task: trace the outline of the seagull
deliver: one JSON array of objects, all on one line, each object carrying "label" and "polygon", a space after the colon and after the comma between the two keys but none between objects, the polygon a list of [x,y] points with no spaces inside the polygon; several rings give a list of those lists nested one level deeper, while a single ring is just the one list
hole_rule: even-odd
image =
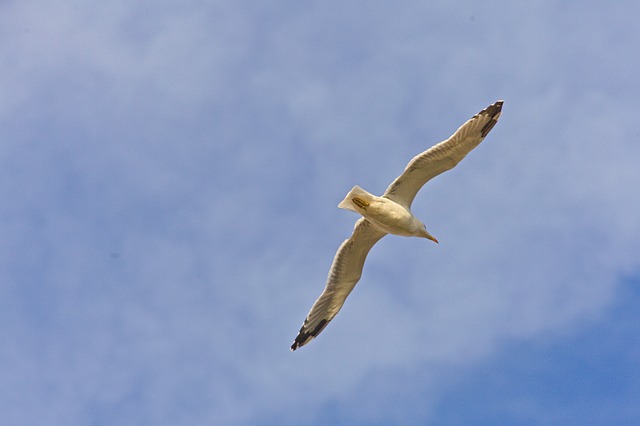
[{"label": "seagull", "polygon": [[482,141],[496,124],[504,102],[500,100],[484,109],[463,124],[452,136],[414,157],[408,164],[403,173],[392,182],[381,197],[376,196],[357,186],[353,187],[338,207],[358,213],[362,216],[355,224],[352,235],[341,244],[333,260],[324,290],[313,305],[291,347],[292,352],[308,343],[318,335],[338,313],[361,276],[366,256],[375,243],[387,234],[391,234],[426,238],[438,244],[438,240],[427,231],[425,226],[410,210],[414,198],[423,185],[436,176],[454,167],[472,150]]}]

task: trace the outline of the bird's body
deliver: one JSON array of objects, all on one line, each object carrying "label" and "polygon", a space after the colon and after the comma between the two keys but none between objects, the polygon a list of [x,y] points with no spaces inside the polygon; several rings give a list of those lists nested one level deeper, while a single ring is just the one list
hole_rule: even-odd
[{"label": "bird's body", "polygon": [[312,307],[291,347],[292,351],[314,339],[338,313],[350,293],[360,278],[367,254],[376,242],[388,233],[403,236],[423,237],[438,242],[426,229],[425,225],[413,215],[410,208],[415,195],[426,182],[437,175],[454,167],[474,148],[478,145],[495,125],[501,113],[503,102],[498,101],[480,112],[465,123],[449,138],[413,158],[399,177],[394,180],[380,198],[355,185],[338,207],[356,212],[364,216],[356,222],[352,236],[343,242],[337,252],[332,264],[325,288]]},{"label": "bird's body", "polygon": [[370,193],[355,185],[338,207],[359,213],[381,231],[387,233],[402,236],[407,236],[426,237],[424,224],[417,218],[413,215],[409,209],[386,197],[378,197]]}]

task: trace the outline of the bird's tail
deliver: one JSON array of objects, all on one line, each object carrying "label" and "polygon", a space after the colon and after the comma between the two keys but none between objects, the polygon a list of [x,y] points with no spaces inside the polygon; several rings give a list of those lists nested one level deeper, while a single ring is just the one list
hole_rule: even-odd
[{"label": "bird's tail", "polygon": [[368,206],[368,205],[374,197],[374,196],[365,190],[356,185],[350,191],[343,200],[339,203],[338,207],[343,209],[350,210],[359,213],[361,212],[356,208],[359,207]]}]

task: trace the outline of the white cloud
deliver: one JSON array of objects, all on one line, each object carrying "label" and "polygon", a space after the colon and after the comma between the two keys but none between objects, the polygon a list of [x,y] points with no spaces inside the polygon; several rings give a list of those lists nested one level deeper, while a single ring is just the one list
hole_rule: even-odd
[{"label": "white cloud", "polygon": [[[54,6],[14,3],[4,6],[3,41],[0,117],[10,134],[0,149],[3,183],[1,272],[3,365],[0,393],[15,396],[0,408],[11,421],[24,424],[114,422],[119,424],[223,422],[245,424],[274,419],[292,423],[332,416],[322,411],[336,407],[339,416],[361,422],[380,420],[413,421],[392,405],[420,389],[421,418],[427,420],[453,370],[469,368],[499,350],[501,342],[572,330],[602,315],[616,295],[617,278],[638,268],[639,205],[634,190],[640,153],[633,143],[637,134],[635,96],[610,94],[634,91],[629,68],[638,66],[618,53],[636,45],[634,35],[615,25],[577,26],[572,33],[607,42],[606,62],[595,62],[579,36],[565,37],[564,18],[578,25],[571,10],[557,17],[541,8],[459,6],[435,8],[415,5],[363,10],[355,5],[263,9],[221,2],[211,5],[133,5],[115,2],[86,9],[66,2]],[[416,200],[414,210],[443,243],[439,246],[388,236],[371,251],[362,281],[339,316],[313,344],[291,355],[287,349],[314,298],[320,293],[334,250],[350,231],[355,217],[334,207],[353,183],[379,193],[415,153],[448,136],[464,120],[497,98],[505,98],[504,115],[485,142],[453,171],[434,180]]]}]

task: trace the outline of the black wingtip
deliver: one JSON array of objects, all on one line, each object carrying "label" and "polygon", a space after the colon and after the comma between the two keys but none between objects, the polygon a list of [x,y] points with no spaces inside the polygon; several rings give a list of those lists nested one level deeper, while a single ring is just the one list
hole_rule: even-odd
[{"label": "black wingtip", "polygon": [[487,135],[496,124],[501,112],[504,101],[503,100],[499,100],[485,109],[478,114],[481,115],[487,115],[491,118],[481,130],[481,134],[483,138]]},{"label": "black wingtip", "polygon": [[308,333],[304,333],[301,331],[295,339],[292,345],[291,346],[291,351],[294,351],[300,347],[304,346],[308,341],[312,339],[312,337]]},{"label": "black wingtip", "polygon": [[291,346],[291,351],[294,351],[300,347],[305,345],[311,337],[306,333],[304,333],[300,332],[296,338]]},{"label": "black wingtip", "polygon": [[504,101],[502,100],[498,100],[479,113],[480,114],[485,114],[497,119],[496,116],[499,115],[502,109]]},{"label": "black wingtip", "polygon": [[323,318],[313,330],[309,331],[305,331],[307,324],[306,319],[304,324],[300,330],[291,347],[291,351],[294,351],[298,348],[306,344],[314,338],[325,328],[329,321]]}]

